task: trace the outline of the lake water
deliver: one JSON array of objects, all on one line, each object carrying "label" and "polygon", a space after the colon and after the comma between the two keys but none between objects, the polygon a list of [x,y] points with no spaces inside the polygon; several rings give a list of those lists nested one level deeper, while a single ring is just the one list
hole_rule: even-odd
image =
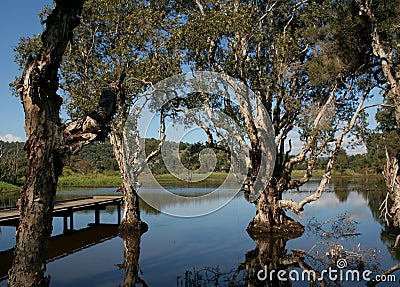
[{"label": "lake water", "polygon": [[[163,196],[155,189],[144,188],[141,193],[153,199],[159,199],[159,207],[167,213],[160,212],[142,203],[141,210],[142,220],[149,224],[149,230],[135,241],[140,241],[139,272],[137,281],[152,286],[310,286],[308,280],[289,283],[282,281],[278,283],[259,280],[253,276],[264,267],[286,270],[286,275],[291,271],[300,273],[304,268],[312,268],[320,273],[328,267],[329,259],[334,260],[332,250],[341,246],[347,250],[348,269],[357,267],[359,272],[371,269],[372,275],[379,274],[400,262],[400,248],[396,250],[392,247],[396,237],[396,229],[386,227],[384,220],[380,216],[379,207],[386,194],[383,182],[373,178],[336,178],[327,187],[326,191],[319,200],[306,206],[304,212],[300,215],[288,214],[307,227],[302,236],[294,239],[270,237],[254,240],[246,233],[246,227],[255,214],[255,207],[244,200],[240,193],[221,208],[206,215],[194,217],[179,217],[168,214],[186,214],[191,211],[200,213],[211,205],[220,206],[232,196],[229,190],[217,196],[202,198],[192,202],[163,200]],[[116,207],[110,207],[100,213],[102,226],[87,228],[88,224],[94,222],[94,212],[78,212],[74,214],[74,229],[81,231],[63,236],[63,218],[55,218],[53,224],[53,235],[58,236],[65,246],[82,241],[81,247],[71,246],[64,254],[55,256],[47,265],[47,272],[51,277],[51,286],[122,286],[125,278],[125,270],[120,266],[124,261],[124,240],[118,235]],[[7,250],[14,245],[15,227],[1,227],[0,240],[0,250]],[[64,191],[59,193],[60,198],[99,194],[115,194],[114,189],[105,189]],[[318,186],[318,181],[311,181],[298,192],[287,193],[285,197],[298,200],[310,194]],[[169,189],[176,194],[206,194],[213,189],[207,188],[180,188]],[[327,286],[365,286],[365,282],[356,282],[349,280],[334,283],[327,281]],[[385,282],[377,286],[399,286],[400,271],[393,273],[396,277],[396,282]],[[296,250],[306,251],[310,254],[299,261]],[[139,250],[133,245],[134,251],[138,254]],[[0,286],[7,285],[3,279]]]}]

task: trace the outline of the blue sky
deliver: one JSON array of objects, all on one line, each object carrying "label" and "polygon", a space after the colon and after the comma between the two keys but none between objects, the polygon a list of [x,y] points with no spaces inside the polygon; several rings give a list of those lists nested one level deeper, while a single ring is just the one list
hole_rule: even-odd
[{"label": "blue sky", "polygon": [[18,71],[18,67],[14,62],[14,56],[13,49],[17,44],[20,37],[29,36],[40,33],[42,29],[38,15],[46,5],[52,4],[52,0],[3,0],[0,12],[0,104],[0,139],[16,139],[25,140],[24,123],[24,113],[19,98],[12,96],[11,92],[9,88],[9,83],[13,81],[16,76],[22,73]]}]

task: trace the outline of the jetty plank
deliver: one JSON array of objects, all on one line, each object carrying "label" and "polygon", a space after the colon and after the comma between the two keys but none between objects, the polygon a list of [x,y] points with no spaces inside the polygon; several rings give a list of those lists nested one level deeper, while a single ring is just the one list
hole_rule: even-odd
[{"label": "jetty plank", "polygon": [[[76,211],[85,210],[96,210],[103,209],[109,205],[121,205],[123,198],[122,196],[91,196],[93,197],[79,198],[75,199],[56,202],[53,212],[53,217],[64,216],[72,213]],[[12,207],[12,208],[0,210],[0,226],[9,225],[14,225],[18,222],[19,216],[19,212],[16,207]]]}]

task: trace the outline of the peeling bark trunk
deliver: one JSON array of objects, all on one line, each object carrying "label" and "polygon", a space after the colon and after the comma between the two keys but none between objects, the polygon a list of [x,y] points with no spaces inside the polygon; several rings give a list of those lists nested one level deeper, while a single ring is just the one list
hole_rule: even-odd
[{"label": "peeling bark trunk", "polygon": [[399,174],[400,168],[400,161],[399,163],[400,157],[400,151],[397,155],[397,157],[390,158],[390,157],[386,151],[387,163],[383,172],[390,199],[394,202],[390,209],[390,213],[392,216],[394,226],[400,227],[400,172]]},{"label": "peeling bark trunk", "polygon": [[[61,102],[55,93],[57,89],[55,88],[53,97],[56,101],[49,99],[41,105],[33,105],[29,97],[25,97],[24,108],[30,121],[26,123],[26,129],[29,137],[25,145],[29,162],[29,171],[21,195],[19,206],[20,214],[19,225],[17,231],[13,265],[9,272],[8,286],[46,286],[50,282],[44,276],[48,242],[52,229],[52,214],[58,178],[61,174],[65,162],[71,154],[77,152],[84,146],[96,140],[103,139],[107,130],[107,124],[88,116],[71,123],[67,127],[63,127],[58,116]],[[104,90],[101,96],[98,108],[91,115],[100,114],[110,105],[109,101],[105,106],[104,98],[109,98],[111,90]],[[114,110],[110,109],[104,116],[110,120]],[[112,92],[115,103],[117,90]]]},{"label": "peeling bark trunk", "polygon": [[[400,71],[398,62],[395,58],[396,53],[393,47],[387,46],[381,39],[379,28],[379,24],[369,3],[366,1],[356,0],[360,7],[360,12],[365,13],[369,19],[371,26],[371,31],[372,41],[371,45],[374,55],[380,59],[383,74],[386,80],[388,87],[388,97],[394,102],[395,114],[397,125],[397,130],[400,134]],[[397,156],[392,158],[386,153],[387,163],[383,173],[390,197],[393,202],[390,212],[393,216],[393,222],[395,226],[400,226],[400,177],[399,173],[400,165],[400,150],[397,151]]]},{"label": "peeling bark trunk", "polygon": [[280,206],[279,202],[281,199],[281,194],[276,187],[268,186],[262,193],[256,203],[256,208],[257,210],[256,215],[248,225],[247,230],[252,237],[268,233],[283,234],[302,234],[304,231],[304,227],[298,222],[292,219],[285,214],[285,209]]},{"label": "peeling bark trunk", "polygon": [[33,105],[30,110],[30,135],[26,143],[25,147],[28,153],[29,165],[29,170],[24,187],[21,192],[21,198],[19,203],[20,215],[20,219],[16,235],[16,242],[13,261],[12,268],[9,272],[8,286],[44,286],[48,285],[48,279],[44,277],[46,257],[48,246],[48,238],[50,237],[52,229],[52,213],[58,177],[60,175],[62,167],[62,162],[56,151],[57,143],[61,136],[60,126],[56,119],[49,119],[49,114],[54,114],[55,110],[48,105],[43,108]]},{"label": "peeling bark trunk", "polygon": [[122,180],[121,192],[123,192],[124,202],[124,214],[121,222],[120,229],[125,232],[130,231],[136,231],[140,230],[143,232],[147,231],[148,228],[146,223],[142,222],[140,216],[139,201],[137,181],[137,177],[134,183],[131,183],[128,177],[128,172],[126,169],[126,164],[123,151],[123,135],[119,132],[114,129],[111,133],[110,140],[113,150],[114,155],[117,161]]},{"label": "peeling bark trunk", "polygon": [[46,29],[43,33],[42,38],[43,45],[37,58],[30,58],[23,73],[21,80],[20,96],[23,104],[25,115],[25,130],[28,138],[25,147],[28,155],[29,169],[24,187],[21,192],[21,198],[19,203],[20,215],[19,225],[17,229],[13,264],[9,272],[8,286],[47,286],[50,280],[44,277],[46,257],[48,246],[48,240],[52,230],[52,213],[58,177],[61,173],[63,166],[60,144],[63,137],[59,112],[63,100],[57,95],[58,83],[57,74],[61,59],[67,44],[71,37],[71,32],[79,23],[79,17],[82,11],[84,0],[58,0],[54,9],[46,21]]},{"label": "peeling bark trunk", "polygon": [[112,83],[111,87],[102,91],[99,104],[97,109],[84,118],[75,121],[64,127],[59,116],[62,99],[57,93],[58,87],[58,79],[57,75],[62,57],[73,30],[78,24],[85,0],[58,0],[54,9],[46,21],[46,28],[42,35],[42,47],[36,59],[30,57],[21,78],[21,86],[19,91],[25,114],[25,130],[28,138],[25,147],[28,157],[29,169],[19,203],[20,216],[16,236],[16,241],[12,266],[9,272],[8,286],[47,286],[50,279],[45,277],[48,240],[52,231],[52,214],[58,179],[62,172],[64,164],[71,154],[78,152],[82,147],[96,140],[104,140],[109,130],[108,124],[111,120],[115,112],[117,97],[121,82],[125,78],[122,74],[119,83]]}]

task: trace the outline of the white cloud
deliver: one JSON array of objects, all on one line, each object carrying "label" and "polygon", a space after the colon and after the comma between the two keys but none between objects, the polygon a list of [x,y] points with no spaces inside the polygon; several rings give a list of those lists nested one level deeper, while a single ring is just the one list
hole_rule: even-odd
[{"label": "white cloud", "polygon": [[[300,139],[300,135],[297,129],[296,129],[294,130],[293,130],[288,133],[288,137],[291,141],[292,148],[290,154],[293,155],[300,153],[304,146],[304,141],[303,143]],[[287,140],[285,143],[285,150],[288,150],[289,148],[289,143]]]},{"label": "white cloud", "polygon": [[351,135],[349,137],[345,137],[343,140],[342,146],[346,151],[347,155],[363,154],[367,152],[366,147],[364,143],[359,143],[356,137],[357,136]]},{"label": "white cloud", "polygon": [[24,140],[21,137],[10,134],[5,134],[7,135],[0,135],[0,139],[1,141],[10,142],[21,142]]}]

